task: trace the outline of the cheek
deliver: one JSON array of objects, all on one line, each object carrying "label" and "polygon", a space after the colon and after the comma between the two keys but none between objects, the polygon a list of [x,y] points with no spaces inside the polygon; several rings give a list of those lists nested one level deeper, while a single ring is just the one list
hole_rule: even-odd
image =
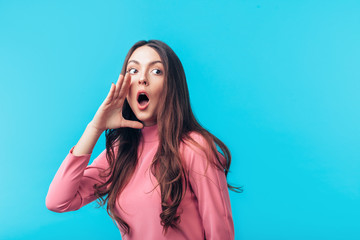
[{"label": "cheek", "polygon": [[159,99],[163,94],[165,94],[166,90],[164,88],[164,84],[160,84],[158,87],[157,91]]}]

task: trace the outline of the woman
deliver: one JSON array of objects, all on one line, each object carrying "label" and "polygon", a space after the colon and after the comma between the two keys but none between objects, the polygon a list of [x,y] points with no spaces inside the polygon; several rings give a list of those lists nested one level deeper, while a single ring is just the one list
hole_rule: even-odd
[{"label": "woman", "polygon": [[[101,206],[107,203],[107,211],[117,224],[124,239],[234,239],[234,229],[229,196],[227,188],[237,190],[226,183],[226,176],[229,170],[231,158],[229,150],[221,141],[200,126],[193,114],[190,106],[189,95],[185,75],[181,62],[169,46],[158,40],[138,41],[129,51],[125,59],[121,73],[116,85],[112,84],[109,93],[76,145],[72,147],[51,183],[46,199],[47,208],[56,212],[63,212],[76,210],[99,198]],[[106,149],[87,167],[91,154],[96,143],[104,130],[106,138]],[[217,145],[222,153],[217,152]]]}]

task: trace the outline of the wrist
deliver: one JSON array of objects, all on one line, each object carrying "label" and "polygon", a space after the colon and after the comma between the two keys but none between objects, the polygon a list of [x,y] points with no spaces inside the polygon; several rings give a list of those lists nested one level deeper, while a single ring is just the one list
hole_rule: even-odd
[{"label": "wrist", "polygon": [[88,124],[88,128],[92,129],[92,130],[101,135],[106,129],[102,129],[94,125],[93,121],[92,121]]}]

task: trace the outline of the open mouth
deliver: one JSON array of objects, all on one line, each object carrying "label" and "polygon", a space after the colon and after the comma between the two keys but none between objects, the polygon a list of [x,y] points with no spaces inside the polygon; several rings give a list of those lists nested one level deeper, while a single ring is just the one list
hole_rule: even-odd
[{"label": "open mouth", "polygon": [[139,96],[138,97],[137,100],[139,105],[143,107],[147,105],[149,103],[149,99],[147,95],[145,94],[147,93],[141,93],[137,95]]}]

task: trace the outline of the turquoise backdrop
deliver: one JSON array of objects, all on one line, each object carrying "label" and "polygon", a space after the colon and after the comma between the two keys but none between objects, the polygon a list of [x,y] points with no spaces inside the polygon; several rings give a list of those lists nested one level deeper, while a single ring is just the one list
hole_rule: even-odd
[{"label": "turquoise backdrop", "polygon": [[[185,68],[193,107],[199,121],[229,146],[233,157],[231,172],[228,177],[230,183],[245,186],[242,194],[230,193],[237,240],[302,240],[306,239],[351,240],[360,239],[360,24],[360,0],[240,0],[236,1],[156,0],[146,1],[133,0],[93,1],[0,0],[0,133],[1,163],[0,186],[1,195],[0,214],[0,239],[120,239],[120,233],[104,209],[95,208],[96,204],[91,204],[75,212],[59,214],[45,209],[45,198],[51,180],[71,147],[76,144],[87,125],[106,96],[112,81],[116,82],[126,53],[132,44],[139,40],[159,39],[169,44],[179,56]],[[91,155],[93,160],[105,147],[105,139],[103,134]]]}]

